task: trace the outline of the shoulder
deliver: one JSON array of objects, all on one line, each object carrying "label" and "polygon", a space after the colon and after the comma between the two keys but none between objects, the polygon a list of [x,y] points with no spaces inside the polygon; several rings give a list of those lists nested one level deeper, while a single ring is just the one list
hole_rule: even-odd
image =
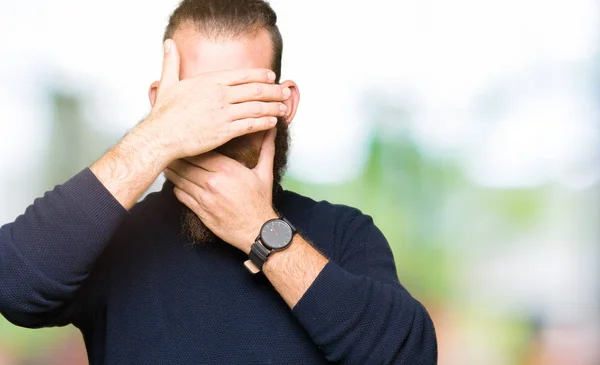
[{"label": "shoulder", "polygon": [[130,218],[133,220],[148,219],[159,220],[170,211],[174,209],[176,205],[176,201],[171,201],[166,191],[158,191],[149,194],[134,205],[130,212]]},{"label": "shoulder", "polygon": [[355,245],[353,237],[362,229],[374,225],[371,217],[365,214],[359,209],[342,204],[336,204],[326,201],[316,201],[310,198],[288,190],[282,192],[281,205],[277,207],[282,215],[291,221],[302,235],[306,236],[316,248],[333,257],[341,257],[344,252],[350,249]]},{"label": "shoulder", "polygon": [[333,261],[350,272],[357,275],[366,275],[372,278],[396,284],[398,280],[392,251],[387,239],[375,224],[371,216],[365,214],[356,208],[340,204],[335,204],[325,201],[317,201],[286,190],[282,199],[282,205],[284,209],[280,212],[294,224],[301,235],[326,256]]},{"label": "shoulder", "polygon": [[161,192],[154,192],[149,194],[142,200],[136,203],[130,211],[127,218],[124,222],[124,226],[128,226],[132,227],[141,224],[142,222],[146,225],[156,223],[160,218],[159,216],[163,209],[164,201],[161,196]]},{"label": "shoulder", "polygon": [[160,231],[177,224],[180,218],[181,207],[175,199],[170,199],[167,192],[163,191],[154,192],[149,194],[142,200],[135,204],[122,223],[119,229],[111,241],[127,241],[129,242],[139,240],[142,236],[156,234]]},{"label": "shoulder", "polygon": [[330,225],[333,223],[337,226],[344,226],[361,217],[368,217],[359,210],[359,209],[342,204],[337,204],[324,200],[320,201],[316,201],[310,198],[291,191],[285,190],[282,194],[280,211],[283,213],[298,221],[302,224],[304,222],[315,224],[321,222],[325,222]]}]

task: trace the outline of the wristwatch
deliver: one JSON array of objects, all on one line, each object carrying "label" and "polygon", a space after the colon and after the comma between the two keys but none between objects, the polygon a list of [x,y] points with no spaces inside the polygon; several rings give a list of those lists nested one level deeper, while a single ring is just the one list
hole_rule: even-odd
[{"label": "wristwatch", "polygon": [[277,218],[266,221],[263,225],[258,236],[252,246],[249,255],[249,259],[243,264],[251,273],[255,274],[261,271],[264,263],[272,253],[284,250],[291,244],[293,237],[296,232],[295,228],[286,218]]}]

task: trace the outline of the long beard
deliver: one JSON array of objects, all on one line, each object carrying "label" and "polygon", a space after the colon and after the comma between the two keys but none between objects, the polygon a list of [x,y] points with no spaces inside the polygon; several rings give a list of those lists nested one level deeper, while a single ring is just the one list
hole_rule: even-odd
[{"label": "long beard", "polygon": [[[214,150],[215,151],[240,162],[248,168],[253,168],[257,165],[260,154],[260,149],[253,146],[242,136],[234,139]],[[287,158],[290,142],[288,126],[284,118],[278,118],[277,129],[277,133],[275,141],[275,151],[273,167],[273,173],[274,179],[273,184],[274,190],[280,182],[287,165]],[[190,209],[184,205],[182,215],[182,231],[193,244],[198,245],[216,241],[218,237],[206,227],[199,217]]]}]

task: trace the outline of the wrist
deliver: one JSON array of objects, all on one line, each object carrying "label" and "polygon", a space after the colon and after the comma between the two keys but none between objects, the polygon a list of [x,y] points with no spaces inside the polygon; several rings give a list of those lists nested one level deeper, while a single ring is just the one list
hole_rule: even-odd
[{"label": "wrist", "polygon": [[265,262],[262,269],[265,274],[268,274],[286,265],[286,259],[290,257],[299,256],[298,253],[303,251],[306,247],[301,247],[308,244],[301,239],[297,233],[293,238],[287,249],[273,252]]},{"label": "wrist", "polygon": [[142,128],[136,128],[129,133],[113,148],[91,166],[90,170],[124,208],[129,209],[133,206],[142,193],[147,190],[150,185],[164,169],[168,165],[168,160],[157,145],[155,140],[149,134],[143,133]]},{"label": "wrist", "polygon": [[260,216],[263,218],[258,219],[256,224],[252,224],[250,231],[247,236],[248,237],[245,241],[241,248],[243,252],[247,255],[249,254],[252,246],[255,242],[260,233],[260,231],[264,224],[269,220],[279,218],[279,216],[273,211]]},{"label": "wrist", "polygon": [[164,134],[160,132],[160,128],[157,128],[146,120],[141,123],[126,136],[121,142],[119,146],[123,153],[132,153],[144,160],[143,162],[159,172],[163,171],[171,162],[177,158],[171,146],[164,138]]}]

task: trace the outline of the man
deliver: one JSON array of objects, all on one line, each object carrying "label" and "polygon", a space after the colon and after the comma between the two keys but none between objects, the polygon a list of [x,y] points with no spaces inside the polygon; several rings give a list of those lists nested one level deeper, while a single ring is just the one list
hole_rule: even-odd
[{"label": "man", "polygon": [[[149,93],[152,109],[150,115],[99,161],[33,203],[15,222],[0,228],[0,311],[10,322],[27,327],[60,326],[72,323],[82,331],[91,364],[315,364],[331,362],[350,364],[435,364],[437,351],[434,329],[426,310],[399,284],[390,247],[371,219],[355,209],[312,200],[282,189],[279,183],[286,164],[288,129],[299,104],[299,89],[293,81],[280,82],[282,42],[273,10],[262,0],[184,0],[171,16],[165,35],[165,52],[161,80],[152,84]],[[163,170],[168,180],[161,191],[134,203]]]}]

